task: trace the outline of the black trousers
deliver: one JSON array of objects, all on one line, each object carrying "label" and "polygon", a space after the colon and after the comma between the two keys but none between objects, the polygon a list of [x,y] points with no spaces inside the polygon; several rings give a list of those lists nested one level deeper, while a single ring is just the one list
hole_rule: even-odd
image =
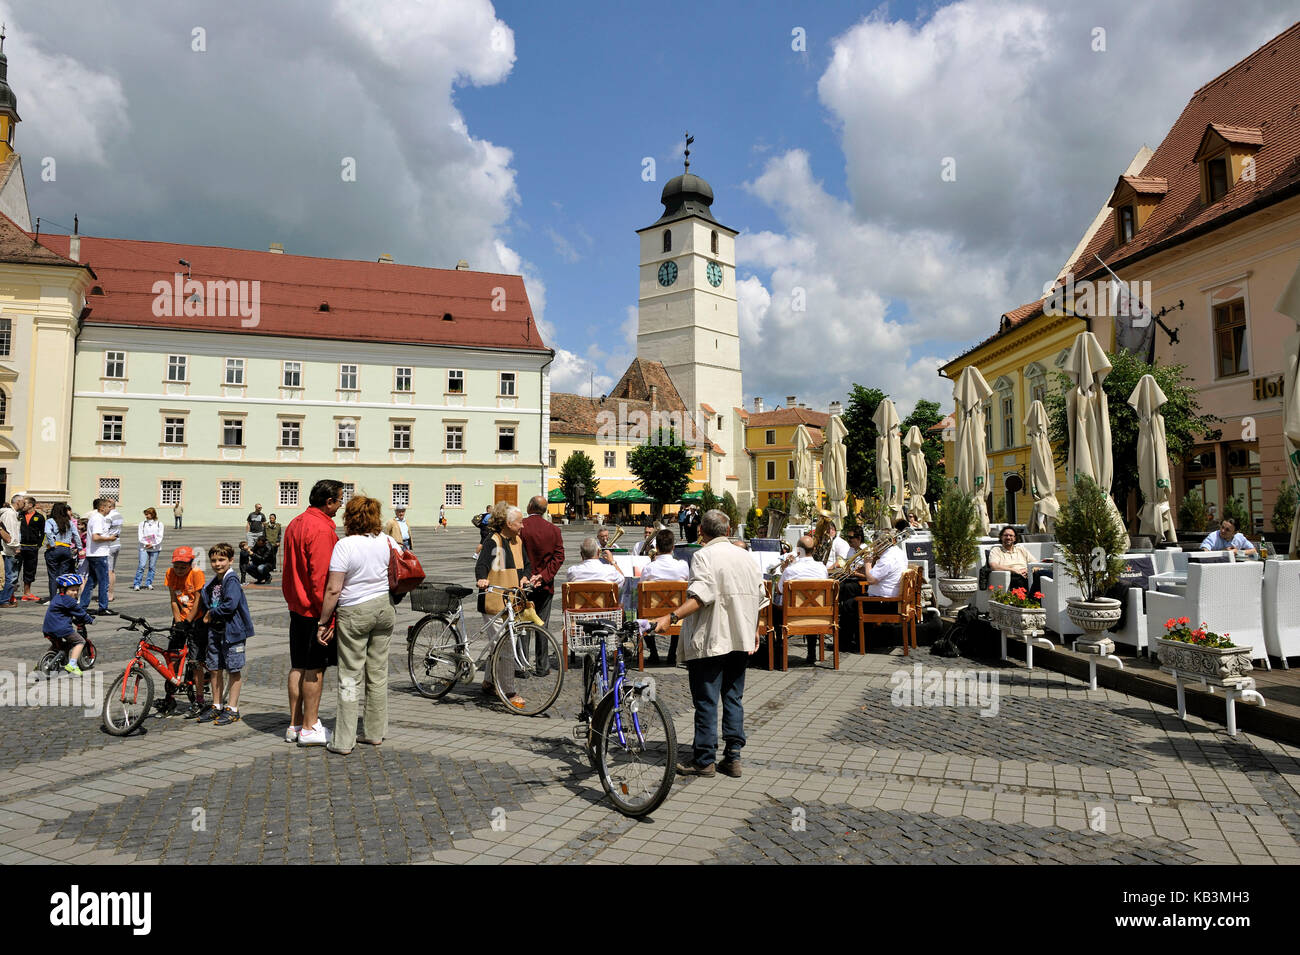
[{"label": "black trousers", "polygon": [[[774,631],[779,633],[780,628],[783,622],[783,605],[773,604],[771,608],[772,612],[772,620]],[[805,638],[807,646],[807,658],[809,662],[815,662],[816,656],[816,651],[818,638],[814,635],[810,635]]]}]

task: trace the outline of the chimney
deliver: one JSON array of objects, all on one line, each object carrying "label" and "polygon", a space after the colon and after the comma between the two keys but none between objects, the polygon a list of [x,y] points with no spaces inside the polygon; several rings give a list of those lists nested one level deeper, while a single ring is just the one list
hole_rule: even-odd
[{"label": "chimney", "polygon": [[386,264],[393,264],[393,256],[389,253],[383,253],[377,258],[377,263]]},{"label": "chimney", "polygon": [[74,229],[69,241],[69,247],[68,258],[75,262],[79,262],[80,258],[80,238],[78,232],[79,223],[78,217],[74,215]]},{"label": "chimney", "polygon": [[831,416],[840,415],[842,412],[842,404],[838,401],[832,401],[829,405],[829,413]]},{"label": "chimney", "polygon": [[462,259],[457,262],[455,269],[457,270],[469,270],[469,264],[466,260]]},{"label": "chimney", "polygon": [[269,248],[268,252],[275,254],[283,254],[284,250],[283,244],[278,242],[271,242]]},{"label": "chimney", "polygon": [[786,396],[786,408],[796,408],[796,396]]},{"label": "chimney", "polygon": [[764,398],[755,396],[754,401],[754,414],[764,413]]},{"label": "chimney", "polygon": [[650,402],[651,410],[657,410],[658,400],[658,386],[654,384],[650,384]]}]

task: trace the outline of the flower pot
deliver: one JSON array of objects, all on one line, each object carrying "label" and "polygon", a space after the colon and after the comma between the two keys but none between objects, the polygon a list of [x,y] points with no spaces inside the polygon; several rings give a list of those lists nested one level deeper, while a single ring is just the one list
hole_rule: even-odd
[{"label": "flower pot", "polygon": [[990,601],[989,608],[993,623],[996,628],[1018,636],[1035,631],[1041,633],[1046,630],[1046,614],[1043,608],[1025,608],[1008,605],[995,601]]},{"label": "flower pot", "polygon": [[1086,634],[1085,639],[1096,640],[1119,621],[1121,614],[1121,605],[1119,600],[1105,597],[1092,601],[1072,597],[1067,599],[1066,613],[1070,620]]},{"label": "flower pot", "polygon": [[974,595],[978,588],[978,577],[966,577],[950,578],[940,577],[937,582],[941,592],[951,603],[948,613],[955,615],[962,610]]},{"label": "flower pot", "polygon": [[1234,647],[1214,649],[1157,637],[1155,641],[1161,666],[1204,677],[1207,681],[1220,684],[1243,676],[1253,669],[1250,657],[1250,649],[1245,647]]}]

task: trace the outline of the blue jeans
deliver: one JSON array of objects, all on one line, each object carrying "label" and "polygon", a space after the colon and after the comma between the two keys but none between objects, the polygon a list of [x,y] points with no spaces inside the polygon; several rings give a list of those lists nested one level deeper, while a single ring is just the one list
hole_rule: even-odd
[{"label": "blue jeans", "polygon": [[[143,547],[139,547],[139,565],[134,579],[133,586],[139,588],[143,581],[145,586],[152,586],[155,575],[159,553],[156,549],[151,551]],[[145,578],[147,568],[147,580]]]},{"label": "blue jeans", "polygon": [[82,589],[79,604],[84,611],[89,605],[92,593],[92,586],[98,586],[98,610],[108,610],[109,562],[108,556],[102,557],[88,557],[89,576],[90,580]]},{"label": "blue jeans", "polygon": [[76,553],[69,548],[59,547],[47,547],[45,554],[49,584],[49,591],[51,598],[58,593],[56,581],[57,577],[61,575],[75,572],[77,565]]},{"label": "blue jeans", "polygon": [[4,587],[0,589],[0,604],[5,604],[13,599],[18,582],[19,564],[16,557],[3,554],[3,561],[5,577]]},{"label": "blue jeans", "polygon": [[743,694],[749,655],[741,650],[727,654],[687,662],[689,684],[694,707],[694,734],[693,765],[703,767],[715,763],[717,746],[717,724],[719,696],[722,704],[722,732],[725,743],[724,760],[738,759],[746,740],[743,728]]}]

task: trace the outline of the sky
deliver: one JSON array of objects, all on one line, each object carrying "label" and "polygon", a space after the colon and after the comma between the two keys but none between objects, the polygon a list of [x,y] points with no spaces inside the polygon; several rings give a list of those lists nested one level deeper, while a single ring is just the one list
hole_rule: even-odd
[{"label": "sky", "polygon": [[1141,145],[1156,146],[1196,89],[1290,25],[1294,16],[1273,0],[1236,0],[1229,18],[1215,0],[1060,2],[969,0],[947,4],[715,2],[641,4],[528,0],[196,0],[0,0],[12,86],[23,121],[17,130],[32,210],[47,231],[70,231],[74,213],[84,234],[254,248],[280,241],[290,253],[357,259],[389,253],[400,263],[522,273],[544,336],[555,352],[553,390],[607,393],[635,354],[638,230],[659,218],[662,184],[680,172],[684,133],[695,135],[690,168],[712,184],[716,219],[737,231],[737,279],[746,406],[758,395],[771,407],[791,394],[815,409],[845,398],[854,383],[883,389],[906,415],[921,397],[951,407],[951,385],[936,372],[946,361],[995,331],[1002,313],[1041,296]]}]

